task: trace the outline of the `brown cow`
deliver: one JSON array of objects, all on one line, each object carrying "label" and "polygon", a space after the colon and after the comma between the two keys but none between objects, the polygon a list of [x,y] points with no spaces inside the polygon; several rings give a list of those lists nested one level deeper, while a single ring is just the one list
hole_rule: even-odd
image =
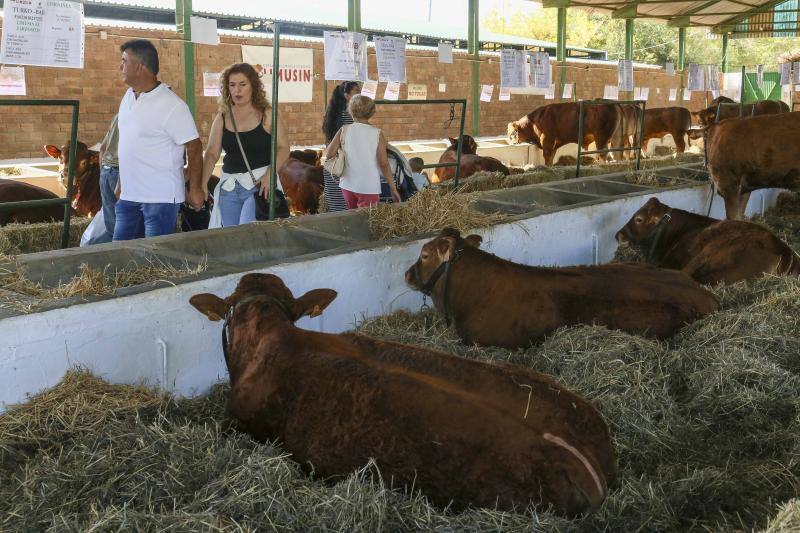
[{"label": "brown cow", "polygon": [[792,249],[769,230],[759,225],[744,221],[720,220],[692,213],[663,204],[656,198],[650,198],[615,236],[618,242],[628,242],[646,249],[647,260],[658,266],[682,271],[700,283],[711,284],[720,282],[731,283],[760,276],[766,273],[782,275],[787,274],[800,275],[800,258]]},{"label": "brown cow", "polygon": [[[62,221],[64,216],[64,205],[54,205],[39,207],[0,211],[0,226],[12,223],[32,223],[56,221]],[[0,179],[0,203],[4,203],[33,200],[54,199],[60,198],[55,194],[43,188],[15,180],[5,179]]]},{"label": "brown cow", "polygon": [[707,128],[707,155],[709,172],[719,194],[725,201],[727,219],[742,219],[752,190],[764,188],[783,188],[800,191],[800,143],[797,138],[800,127],[800,111],[778,115],[768,115],[723,121]]},{"label": "brown cow", "polygon": [[686,323],[717,310],[720,305],[713,294],[682,273],[641,265],[628,264],[564,267],[538,267],[516,264],[478,249],[481,238],[475,234],[462,239],[457,229],[445,228],[438,237],[423,246],[419,259],[405,274],[406,284],[431,296],[436,308],[454,323],[456,331],[465,342],[512,348],[524,347],[563,326],[579,324],[597,324],[628,332],[663,338],[670,336]]},{"label": "brown cow", "polygon": [[685,136],[687,135],[692,125],[690,112],[686,108],[674,106],[675,107],[655,108],[649,108],[645,110],[644,123],[643,146],[643,150],[646,154],[651,139],[661,139],[667,135],[672,135],[676,148],[677,153],[684,153],[686,146]]},{"label": "brown cow", "polygon": [[[496,158],[477,155],[477,143],[472,136],[464,134],[462,137],[463,141],[461,158],[460,163],[460,178],[465,178],[470,176],[477,172],[483,171],[492,172],[500,172],[507,176],[511,171],[501,162]],[[455,167],[437,167],[431,180],[431,183],[439,183],[448,180],[453,179],[455,175]],[[449,137],[450,145],[445,151],[440,158],[439,163],[455,163],[457,159],[458,140]]]},{"label": "brown cow", "polygon": [[[87,145],[78,140],[76,151],[76,161],[73,182],[73,197],[72,206],[77,214],[84,217],[96,214],[102,207],[99,179],[100,174],[99,153],[88,149]],[[68,169],[70,144],[68,140],[61,149],[53,145],[47,145],[43,148],[47,154],[54,158],[59,160],[59,180],[66,189]]]},{"label": "brown cow", "polygon": [[385,477],[409,488],[419,489],[436,504],[460,509],[469,505],[510,510],[533,504],[553,505],[556,511],[572,516],[600,505],[617,476],[616,460],[607,425],[595,407],[548,376],[521,367],[475,361],[424,348],[373,339],[355,334],[326,334],[299,329],[292,324],[302,316],[318,316],[337,295],[332,289],[315,289],[296,299],[280,278],[269,274],[247,274],[241,278],[234,293],[224,300],[211,294],[194,295],[189,302],[212,320],[225,319],[224,351],[231,384],[226,411],[239,428],[261,441],[276,440],[302,465],[325,478],[346,476],[373,458]]},{"label": "brown cow", "polygon": [[320,163],[320,151],[307,149],[305,150],[294,150],[290,152],[290,156],[283,164],[278,171],[282,187],[289,202],[292,215],[313,214],[318,212],[319,204],[319,199],[324,187],[323,174],[323,168]]},{"label": "brown cow", "polygon": [[[511,144],[527,142],[542,148],[546,166],[551,166],[557,149],[568,144],[578,142],[579,103],[573,102],[566,102],[542,106],[517,121],[508,124],[508,137]],[[620,127],[623,114],[619,104],[611,103],[585,105],[583,148],[587,148],[594,141],[598,149],[605,149],[611,141],[614,146],[622,146],[622,131]]]},{"label": "brown cow", "polygon": [[[742,116],[746,117],[773,114],[781,114],[790,112],[787,104],[781,101],[769,100],[762,100],[754,103],[744,104]],[[718,104],[714,104],[703,110],[691,114],[696,118],[700,127],[707,127],[717,121],[717,112]],[[727,105],[722,105],[719,109],[719,119],[720,121],[730,118],[740,118],[740,107],[732,105],[728,101]]]}]

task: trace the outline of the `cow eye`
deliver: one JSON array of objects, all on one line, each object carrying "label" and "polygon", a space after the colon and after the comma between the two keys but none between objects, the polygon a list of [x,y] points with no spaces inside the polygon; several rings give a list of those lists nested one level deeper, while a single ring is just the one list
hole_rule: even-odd
[{"label": "cow eye", "polygon": [[642,224],[644,220],[643,221],[643,217],[635,217],[634,222],[637,224]]},{"label": "cow eye", "polygon": [[421,253],[421,254],[420,258],[424,261],[428,259],[428,257],[429,257],[427,253]]}]

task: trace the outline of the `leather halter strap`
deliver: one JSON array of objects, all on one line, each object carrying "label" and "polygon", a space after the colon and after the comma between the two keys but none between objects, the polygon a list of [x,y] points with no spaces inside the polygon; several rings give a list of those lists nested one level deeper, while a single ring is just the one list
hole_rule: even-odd
[{"label": "leather halter strap", "polygon": [[222,342],[224,358],[227,366],[229,365],[229,351],[233,341],[230,326],[231,321],[236,308],[247,303],[258,301],[266,303],[273,303],[282,311],[284,315],[290,322],[295,322],[291,312],[284,302],[274,297],[267,295],[253,295],[244,298],[228,308],[224,318],[224,323],[222,331]]}]

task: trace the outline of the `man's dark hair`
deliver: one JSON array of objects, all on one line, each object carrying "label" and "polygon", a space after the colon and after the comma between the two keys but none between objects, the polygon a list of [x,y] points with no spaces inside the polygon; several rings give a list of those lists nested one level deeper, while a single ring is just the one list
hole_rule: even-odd
[{"label": "man's dark hair", "polygon": [[129,40],[120,46],[120,53],[127,51],[135,56],[153,75],[157,75],[159,71],[159,61],[157,51],[155,47],[150,41],[142,39]]}]

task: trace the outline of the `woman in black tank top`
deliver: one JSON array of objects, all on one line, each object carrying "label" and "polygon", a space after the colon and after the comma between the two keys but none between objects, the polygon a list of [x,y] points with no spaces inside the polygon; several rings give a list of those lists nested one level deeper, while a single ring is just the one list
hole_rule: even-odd
[{"label": "woman in black tank top", "polygon": [[[207,149],[204,157],[203,182],[205,188],[223,149],[225,153],[220,181],[214,195],[215,203],[209,227],[231,226],[256,220],[255,193],[269,199],[269,183],[272,143],[277,141],[276,158],[278,167],[289,158],[289,146],[285,128],[279,118],[277,140],[271,133],[271,106],[267,101],[263,86],[255,69],[248,63],[238,63],[227,68],[220,77],[219,111],[212,124]],[[278,181],[277,200],[284,198]],[[249,176],[248,163],[256,182]],[[237,141],[235,130],[238,130],[241,147]]]}]

